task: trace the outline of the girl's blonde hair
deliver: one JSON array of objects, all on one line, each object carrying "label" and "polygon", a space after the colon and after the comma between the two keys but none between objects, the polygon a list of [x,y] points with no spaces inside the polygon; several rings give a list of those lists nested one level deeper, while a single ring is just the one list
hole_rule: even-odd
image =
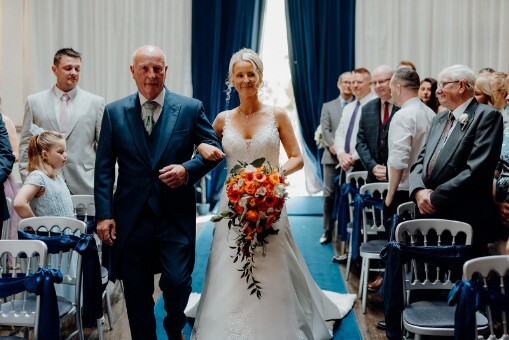
[{"label": "girl's blonde hair", "polygon": [[39,170],[45,173],[49,178],[55,178],[57,174],[56,170],[43,159],[42,154],[43,151],[49,152],[52,147],[54,147],[55,143],[60,139],[64,140],[64,136],[60,133],[53,131],[45,131],[37,135],[33,135],[30,140],[28,146],[28,164],[27,168],[28,172]]}]

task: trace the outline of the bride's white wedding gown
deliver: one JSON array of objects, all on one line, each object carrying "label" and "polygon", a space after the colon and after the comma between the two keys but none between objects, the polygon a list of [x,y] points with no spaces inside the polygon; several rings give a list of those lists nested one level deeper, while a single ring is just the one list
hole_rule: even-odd
[{"label": "bride's white wedding gown", "polygon": [[[255,255],[254,277],[259,281],[262,287],[262,296],[259,300],[255,294],[250,295],[245,279],[240,279],[241,273],[237,270],[242,267],[243,262],[233,263],[232,255],[237,251],[228,246],[234,246],[235,231],[229,232],[226,219],[216,223],[202,294],[197,305],[189,304],[187,312],[187,316],[196,317],[191,339],[202,340],[224,340],[228,339],[249,340],[264,340],[331,339],[332,335],[326,324],[325,320],[341,319],[349,311],[355,299],[355,295],[327,292],[327,297],[315,283],[293,238],[285,207],[280,219],[275,225],[275,229],[279,229],[278,235],[269,235],[265,258],[260,252]],[[266,127],[261,129],[249,140],[244,139],[231,124],[228,111],[225,120],[222,142],[227,161],[228,171],[240,160],[249,163],[258,158],[263,157],[273,165],[279,164],[280,142],[279,135],[274,118]],[[223,211],[227,205],[227,196],[223,192],[218,211]],[[330,301],[329,296],[336,302]]]}]

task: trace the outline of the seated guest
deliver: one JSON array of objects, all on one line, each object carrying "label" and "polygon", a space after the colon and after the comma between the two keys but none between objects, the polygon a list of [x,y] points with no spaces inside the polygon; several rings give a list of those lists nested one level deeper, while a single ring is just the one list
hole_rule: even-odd
[{"label": "seated guest", "polygon": [[425,145],[417,161],[412,168],[410,178],[410,197],[417,205],[416,218],[441,218],[462,221],[471,225],[473,229],[473,247],[476,254],[481,256],[487,253],[486,244],[494,239],[496,211],[492,196],[493,176],[500,154],[502,142],[503,126],[501,114],[493,108],[483,104],[479,104],[474,97],[475,75],[469,68],[463,65],[455,65],[445,69],[439,74],[437,95],[441,104],[450,109],[435,116]]},{"label": "seated guest", "polygon": [[493,106],[492,91],[491,93],[490,83],[488,77],[484,77],[480,76],[476,79],[475,88],[475,90],[474,95],[477,101],[482,104],[491,105]]},{"label": "seated guest", "polygon": [[426,78],[421,81],[418,92],[418,96],[424,104],[425,104],[432,110],[436,113],[438,112],[439,104],[438,100],[436,96],[437,84],[436,80],[433,78]]}]

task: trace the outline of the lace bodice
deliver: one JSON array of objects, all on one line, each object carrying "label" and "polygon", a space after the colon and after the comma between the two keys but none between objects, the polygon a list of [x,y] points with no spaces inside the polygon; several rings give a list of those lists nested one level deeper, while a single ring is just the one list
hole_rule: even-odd
[{"label": "lace bodice", "polygon": [[273,165],[279,165],[280,139],[279,134],[274,116],[273,107],[271,109],[271,121],[265,126],[258,129],[251,139],[246,139],[231,125],[230,118],[231,111],[226,112],[225,122],[223,131],[222,142],[223,149],[226,154],[228,174],[232,167],[236,165],[238,160],[250,163],[254,160],[263,157]]}]

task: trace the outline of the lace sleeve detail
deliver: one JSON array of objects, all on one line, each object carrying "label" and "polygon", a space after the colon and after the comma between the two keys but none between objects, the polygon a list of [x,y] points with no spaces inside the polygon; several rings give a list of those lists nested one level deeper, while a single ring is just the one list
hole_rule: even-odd
[{"label": "lace sleeve detail", "polygon": [[24,184],[31,184],[40,187],[46,187],[46,184],[44,180],[44,177],[41,171],[37,170],[35,170],[31,172],[30,173],[25,180]]}]

